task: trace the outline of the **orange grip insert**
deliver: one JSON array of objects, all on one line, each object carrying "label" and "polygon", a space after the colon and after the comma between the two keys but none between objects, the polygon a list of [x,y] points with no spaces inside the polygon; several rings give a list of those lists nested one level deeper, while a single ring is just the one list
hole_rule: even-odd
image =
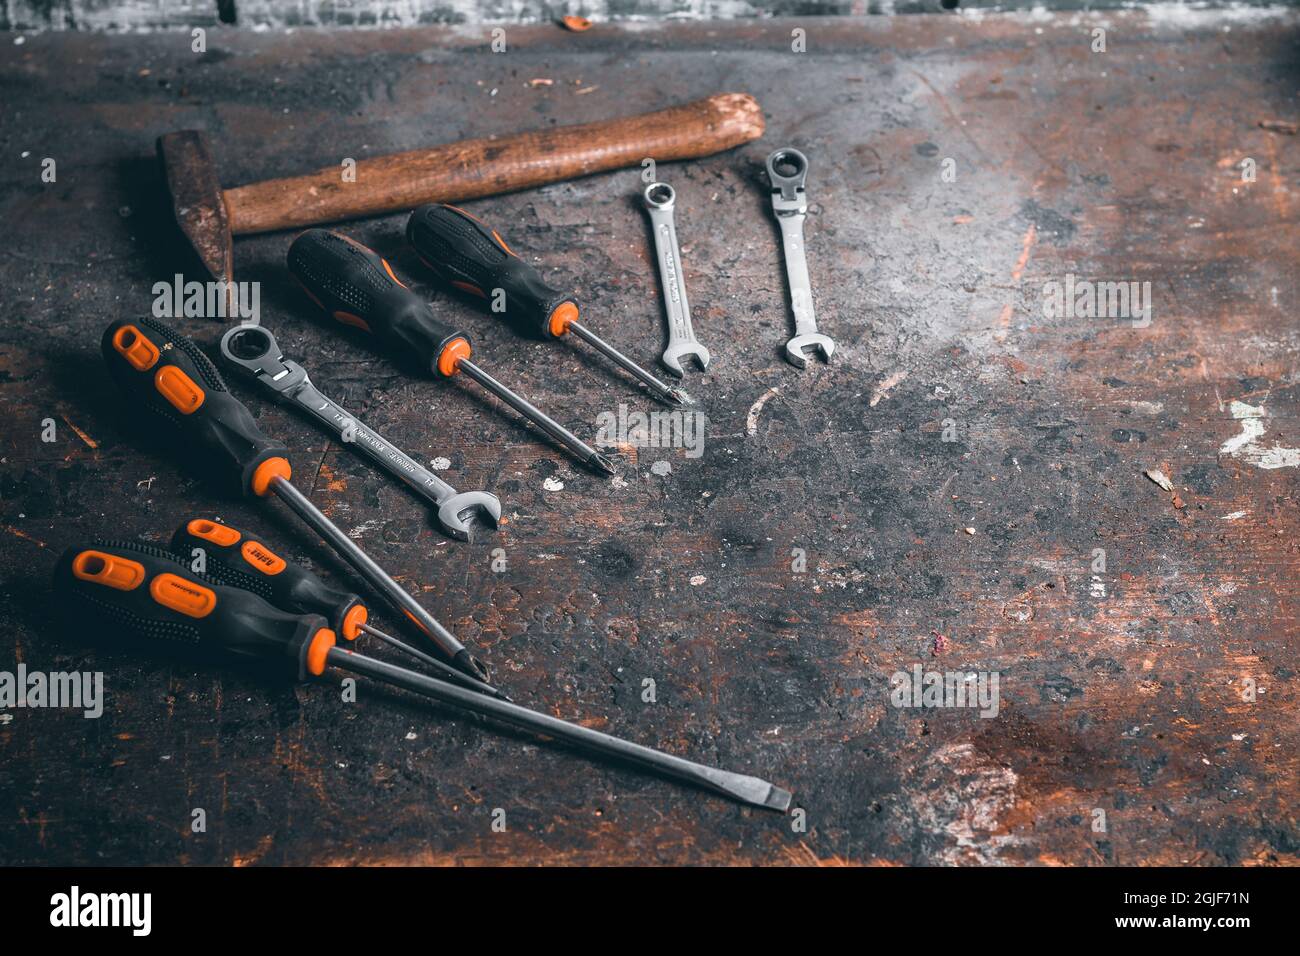
[{"label": "orange grip insert", "polygon": [[189,415],[201,407],[206,397],[201,387],[194,382],[186,373],[176,366],[166,365],[159,370],[155,377],[155,386],[167,401],[182,414]]},{"label": "orange grip insert", "polygon": [[361,626],[368,621],[368,609],[362,604],[358,604],[346,613],[342,623],[342,636],[349,641],[357,639],[361,632]]},{"label": "orange grip insert", "polygon": [[274,457],[268,459],[260,464],[255,471],[251,481],[251,489],[257,496],[262,497],[269,492],[273,479],[279,477],[286,480],[290,479],[292,473],[290,463],[282,457]]},{"label": "orange grip insert", "polygon": [[440,374],[449,377],[456,373],[459,360],[470,358],[471,352],[470,343],[466,339],[458,337],[447,343],[442,349],[437,358],[437,369]]},{"label": "orange grip insert", "polygon": [[239,541],[241,536],[240,531],[206,519],[194,519],[187,524],[187,530],[191,535],[208,541],[221,547],[230,547]]},{"label": "orange grip insert", "polygon": [[515,258],[519,258],[505,242],[503,238],[494,230],[492,230],[492,236],[505,252]]},{"label": "orange grip insert", "polygon": [[160,356],[160,350],[133,325],[127,325],[120,328],[114,335],[112,341],[113,346],[137,371],[146,371],[156,364]]},{"label": "orange grip insert", "polygon": [[87,550],[78,554],[72,564],[73,575],[79,579],[105,585],[112,588],[125,591],[133,590],[142,583],[146,575],[145,569],[140,563],[117,556],[94,550]]},{"label": "orange grip insert", "polygon": [[382,258],[380,260],[386,272],[393,281],[403,288],[408,288],[396,276],[387,260]]},{"label": "orange grip insert", "polygon": [[579,310],[574,302],[566,301],[555,308],[549,318],[549,330],[552,335],[558,337],[567,332],[569,327],[579,316]]},{"label": "orange grip insert", "polygon": [[242,546],[241,550],[244,560],[262,573],[271,576],[278,574],[284,570],[286,566],[285,560],[276,555],[268,548],[259,542],[249,540]]},{"label": "orange grip insert", "polygon": [[342,323],[362,330],[368,333],[372,331],[367,322],[363,319],[355,314],[340,310],[332,313],[332,317],[336,320]]},{"label": "orange grip insert", "polygon": [[451,284],[456,287],[471,294],[487,299],[486,293],[479,287],[471,283],[459,280],[452,280]]},{"label": "orange grip insert", "polygon": [[315,676],[320,676],[324,671],[329,651],[336,645],[336,635],[329,628],[321,628],[312,637],[308,648],[306,662],[308,671]]},{"label": "orange grip insert", "polygon": [[403,609],[403,612],[407,618],[411,621],[419,628],[422,633],[428,634],[428,629],[408,610]]},{"label": "orange grip insert", "polygon": [[150,594],[158,604],[194,618],[206,617],[216,607],[216,594],[209,589],[190,582],[174,574],[164,573],[155,577],[150,583]]}]

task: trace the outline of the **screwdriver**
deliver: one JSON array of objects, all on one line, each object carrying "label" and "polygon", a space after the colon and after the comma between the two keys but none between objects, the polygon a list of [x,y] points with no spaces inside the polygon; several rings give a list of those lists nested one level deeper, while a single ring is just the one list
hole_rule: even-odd
[{"label": "screwdriver", "polygon": [[575,298],[547,285],[533,266],[514,253],[497,232],[463,209],[444,204],[428,204],[415,209],[407,221],[406,236],[422,261],[449,284],[488,301],[495,294],[503,295],[503,309],[498,313],[522,332],[553,340],[571,331],[649,387],[655,394],[678,406],[695,404],[683,389],[667,385],[578,322],[579,310]]},{"label": "screwdriver", "polygon": [[193,342],[153,318],[114,321],[106,329],[100,346],[112,376],[127,395],[153,413],[179,441],[195,468],[232,495],[264,497],[273,492],[447,655],[458,672],[459,681],[480,690],[496,691],[485,684],[487,672],[465,647],[290,482],[291,470],[285,446],[264,436],[246,407],[228,391],[216,367]]},{"label": "screwdriver", "polygon": [[614,474],[613,462],[470,361],[471,346],[468,334],[435,318],[430,305],[397,279],[390,265],[374,251],[339,233],[311,228],[297,237],[288,251],[288,267],[311,299],[336,320],[372,333],[401,360],[415,366],[423,373],[433,372],[448,378],[461,371],[547,433],[589,468],[610,475]]},{"label": "screwdriver", "polygon": [[[171,538],[170,549],[184,562],[202,558],[202,574],[216,583],[252,592],[279,609],[300,614],[318,614],[326,618],[337,637],[352,641],[365,632],[456,680],[459,673],[446,664],[369,623],[369,610],[358,595],[332,588],[309,570],[280,556],[259,538],[228,525],[212,520],[197,518],[182,523]],[[498,689],[493,696],[509,699]]]},{"label": "screwdriver", "polygon": [[793,799],[790,792],[756,777],[732,773],[693,762],[444,682],[385,662],[340,649],[326,619],[318,614],[294,615],[276,609],[252,592],[207,582],[190,573],[175,555],[146,545],[99,542],[69,548],[60,558],[54,573],[54,590],[60,605],[79,629],[89,622],[104,623],[156,644],[185,647],[218,660],[228,658],[267,664],[299,681],[324,674],[328,666],[358,673],[432,699],[682,780],[747,804],[785,812]]}]

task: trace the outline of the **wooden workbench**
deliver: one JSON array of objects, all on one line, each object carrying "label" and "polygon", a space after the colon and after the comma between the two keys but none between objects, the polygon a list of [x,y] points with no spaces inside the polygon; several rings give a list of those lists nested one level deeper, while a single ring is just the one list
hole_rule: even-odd
[{"label": "wooden workbench", "polygon": [[[0,863],[856,863],[1268,864],[1297,862],[1298,641],[1297,183],[1296,14],[1167,12],[626,25],[573,34],[549,26],[507,28],[508,52],[491,53],[489,28],[251,34],[210,30],[206,54],[192,54],[189,35],[34,35],[0,42],[0,223],[3,605],[0,670],[102,670],[108,699],[97,721],[63,709],[0,711]],[[262,282],[262,319],[323,390],[420,458],[447,457],[453,485],[497,491],[509,523],[466,546],[446,540],[411,494],[291,413],[236,384],[266,429],[290,443],[301,488],[484,658],[519,702],[789,787],[804,815],[784,818],[601,763],[364,685],[352,704],[332,684],[299,686],[96,646],[55,623],[47,575],[64,547],[100,535],[165,541],[182,518],[210,515],[258,531],[339,583],[347,571],[278,504],[222,501],[137,430],[101,366],[98,335],[112,318],[150,313],[153,283],[196,270],[171,230],[153,139],[174,127],[207,127],[226,186],[432,143],[645,111],[725,89],[752,92],[766,108],[768,134],[735,152],[658,170],[678,190],[678,226],[697,329],[715,364],[686,378],[709,421],[702,450],[625,447],[617,480],[591,477],[471,389],[415,379],[318,317],[283,271],[287,234],[236,241],[237,278]],[[472,204],[553,281],[574,283],[591,325],[647,365],[663,350],[663,319],[637,169]],[[394,216],[345,226],[473,332],[484,365],[587,436],[601,413],[659,407],[577,346],[525,342],[427,281]],[[780,357],[790,331],[782,263],[761,169],[767,151],[787,144],[810,156],[808,254],[819,321],[839,345],[834,364],[797,371]],[[892,706],[890,675],[913,669],[999,675],[999,714]],[[1045,315],[1044,287],[1066,279],[1151,282],[1151,321]],[[177,324],[211,347],[224,325],[192,318]],[[807,30],[807,53],[791,53],[793,28]],[[41,183],[43,158],[56,159],[56,182]]]}]

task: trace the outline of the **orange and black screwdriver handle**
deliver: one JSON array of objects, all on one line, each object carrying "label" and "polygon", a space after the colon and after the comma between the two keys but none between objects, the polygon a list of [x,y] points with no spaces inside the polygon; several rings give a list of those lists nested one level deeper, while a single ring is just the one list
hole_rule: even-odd
[{"label": "orange and black screwdriver handle", "polygon": [[471,357],[469,334],[437,319],[429,303],[400,283],[387,261],[367,247],[340,234],[322,229],[309,229],[297,237],[291,245],[287,259],[288,268],[313,301],[336,320],[374,334],[394,357],[427,373],[432,371],[447,377],[456,374],[458,360]]},{"label": "orange and black screwdriver handle", "polygon": [[[579,309],[575,299],[547,285],[535,269],[512,251],[497,232],[464,210],[446,204],[429,204],[417,208],[409,217],[406,229],[407,239],[424,263],[451,286],[487,300],[494,310],[523,333],[542,338],[554,338],[563,335],[578,317]],[[500,296],[500,309],[495,303]]]},{"label": "orange and black screwdriver handle", "polygon": [[368,609],[358,595],[330,587],[309,570],[283,558],[258,537],[214,520],[194,518],[178,527],[170,543],[171,551],[194,571],[196,561],[202,561],[202,573],[217,583],[250,591],[279,609],[299,614],[317,614],[326,618],[336,635],[350,641],[358,637],[369,616]]},{"label": "orange and black screwdriver handle", "polygon": [[231,494],[266,496],[274,477],[290,478],[291,471],[285,446],[264,436],[246,407],[230,393],[213,363],[193,342],[153,318],[118,320],[109,325],[102,338],[102,351],[111,375],[133,403],[172,434],[195,465]]},{"label": "orange and black screwdriver handle", "polygon": [[299,680],[322,673],[337,637],[320,615],[295,615],[276,609],[255,594],[215,583],[193,573],[169,551],[136,542],[94,542],[69,548],[61,557],[54,570],[53,587],[60,606],[74,625],[83,628],[110,627],[145,642],[189,651],[217,659],[234,659],[263,664]]}]

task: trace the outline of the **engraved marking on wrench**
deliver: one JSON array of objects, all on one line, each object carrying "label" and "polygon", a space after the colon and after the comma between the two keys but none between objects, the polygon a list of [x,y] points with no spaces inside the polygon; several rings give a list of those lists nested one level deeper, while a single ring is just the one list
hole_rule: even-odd
[{"label": "engraved marking on wrench", "polygon": [[691,322],[689,305],[682,272],[680,251],[676,234],[673,211],[676,193],[665,183],[657,182],[649,185],[644,192],[644,204],[650,216],[664,297],[669,336],[669,341],[662,358],[663,365],[678,378],[685,374],[680,360],[685,357],[694,357],[702,370],[707,369],[711,359],[709,351],[696,340]]}]

